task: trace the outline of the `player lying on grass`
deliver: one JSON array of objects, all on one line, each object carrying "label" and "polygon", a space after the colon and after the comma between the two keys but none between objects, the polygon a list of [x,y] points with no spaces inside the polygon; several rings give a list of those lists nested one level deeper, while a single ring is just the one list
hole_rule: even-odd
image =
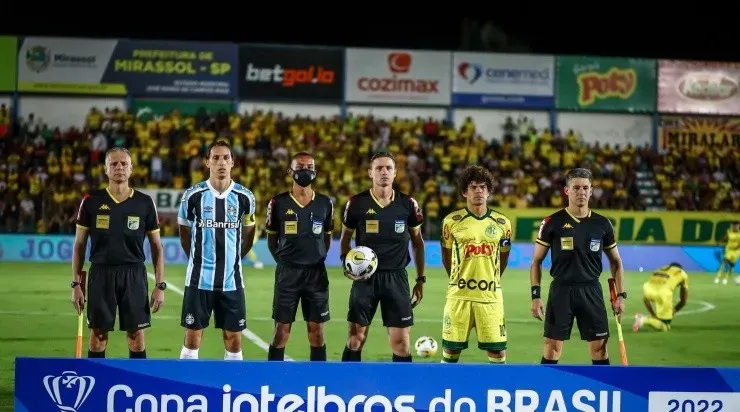
[{"label": "player lying on grass", "polygon": [[[637,332],[645,325],[649,326],[658,331],[669,331],[671,322],[675,314],[686,305],[688,298],[688,275],[679,263],[673,262],[656,270],[643,285],[643,301],[650,315],[636,314],[632,331]],[[673,303],[674,291],[680,287],[680,300],[674,308]]]}]

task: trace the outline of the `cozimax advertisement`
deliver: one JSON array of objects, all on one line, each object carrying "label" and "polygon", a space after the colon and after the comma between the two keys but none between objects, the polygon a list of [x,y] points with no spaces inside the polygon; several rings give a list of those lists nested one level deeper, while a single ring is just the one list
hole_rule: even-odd
[{"label": "cozimax advertisement", "polygon": [[339,103],[342,99],[342,89],[344,82],[344,56],[342,50],[313,47],[280,47],[244,45],[239,48],[240,97],[244,99],[275,100],[297,100],[309,102]]},{"label": "cozimax advertisement", "polygon": [[452,104],[457,106],[523,108],[550,108],[554,106],[555,56],[484,53],[454,53],[453,64]]},{"label": "cozimax advertisement", "polygon": [[490,412],[559,411],[637,412],[738,411],[740,404],[740,369],[726,368],[616,366],[526,365],[509,365],[498,367],[482,364],[442,365],[439,354],[427,363],[362,362],[349,364],[341,362],[264,362],[209,360],[52,359],[36,358],[17,358],[15,365],[14,411],[19,412],[44,411],[201,411],[244,412],[250,411],[367,412],[430,412],[485,411]]},{"label": "cozimax advertisement", "polygon": [[122,95],[161,97],[237,97],[236,80],[237,46],[225,43],[201,43],[193,42],[102,40],[62,38],[27,37],[22,40],[18,56],[18,89],[22,92],[77,94]]},{"label": "cozimax advertisement", "polygon": [[353,103],[386,103],[445,106],[450,104],[450,82],[451,54],[447,52],[350,48],[346,50],[346,64],[345,101]]},{"label": "cozimax advertisement", "polygon": [[658,72],[658,111],[665,113],[705,114],[712,115],[740,115],[740,63],[660,60]]}]

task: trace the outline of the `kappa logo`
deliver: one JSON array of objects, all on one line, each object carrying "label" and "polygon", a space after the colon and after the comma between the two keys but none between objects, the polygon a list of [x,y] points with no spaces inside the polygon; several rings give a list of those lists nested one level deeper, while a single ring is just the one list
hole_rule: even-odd
[{"label": "kappa logo", "polygon": [[287,215],[295,215],[295,212],[291,209],[286,209],[288,210],[284,213]]},{"label": "kappa logo", "polygon": [[565,229],[573,229],[573,226],[569,223],[565,223],[562,228]]},{"label": "kappa logo", "polygon": [[372,209],[370,209],[365,213],[368,214],[376,214],[375,210],[371,208]]},{"label": "kappa logo", "polygon": [[49,375],[45,376],[43,380],[44,386],[48,394],[60,412],[77,412],[91,393],[95,385],[95,378],[91,376],[78,376],[77,372],[73,371],[65,371],[59,376]]},{"label": "kappa logo", "polygon": [[104,204],[99,207],[99,210],[110,210],[110,207],[106,204]]}]

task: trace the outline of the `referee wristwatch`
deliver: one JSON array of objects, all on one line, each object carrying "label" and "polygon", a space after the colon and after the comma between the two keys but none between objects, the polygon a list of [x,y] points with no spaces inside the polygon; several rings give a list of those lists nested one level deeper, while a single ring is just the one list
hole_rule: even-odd
[{"label": "referee wristwatch", "polygon": [[627,293],[628,292],[624,291],[618,294],[617,295],[618,299],[620,297],[624,299],[622,300],[626,300],[627,298]]},{"label": "referee wristwatch", "polygon": [[70,286],[72,289],[76,287],[81,285],[81,282],[77,281],[72,281],[70,285]]},{"label": "referee wristwatch", "polygon": [[422,283],[422,284],[426,283],[426,276],[419,276],[416,278],[416,282],[418,283]]},{"label": "referee wristwatch", "polygon": [[160,282],[155,284],[156,288],[163,291],[165,290],[167,286],[166,282]]}]

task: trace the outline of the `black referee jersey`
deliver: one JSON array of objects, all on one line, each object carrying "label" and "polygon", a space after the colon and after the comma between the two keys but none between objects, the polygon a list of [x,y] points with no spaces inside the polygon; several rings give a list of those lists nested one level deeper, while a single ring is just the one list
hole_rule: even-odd
[{"label": "black referee jersey", "polygon": [[144,242],[148,233],[159,231],[159,222],[156,207],[152,198],[141,192],[131,189],[130,194],[126,199],[120,202],[116,200],[108,188],[93,191],[84,197],[79,207],[76,222],[78,226],[89,230],[91,242],[90,257],[90,262],[94,264],[117,265],[140,263],[145,263]]}]

